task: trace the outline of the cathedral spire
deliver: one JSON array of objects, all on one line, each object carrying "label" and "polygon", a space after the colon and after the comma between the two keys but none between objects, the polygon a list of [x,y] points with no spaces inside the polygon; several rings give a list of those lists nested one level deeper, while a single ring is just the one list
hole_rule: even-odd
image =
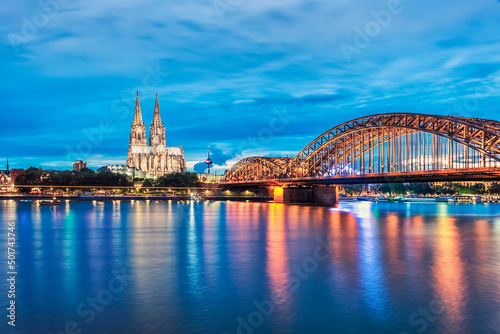
[{"label": "cathedral spire", "polygon": [[7,157],[7,164],[6,169],[8,172],[9,168],[9,161]]},{"label": "cathedral spire", "polygon": [[137,90],[136,104],[135,109],[134,122],[142,123],[142,117],[139,98],[139,93]]},{"label": "cathedral spire", "polygon": [[149,145],[152,146],[166,146],[165,137],[165,129],[161,121],[159,106],[158,99],[158,94],[156,94],[156,98],[155,105],[153,121],[151,122],[150,133],[150,138]]},{"label": "cathedral spire", "polygon": [[157,125],[161,125],[161,120],[159,107],[158,98],[158,94],[156,94],[156,98],[154,112],[153,124]]},{"label": "cathedral spire", "polygon": [[132,162],[130,161],[131,155],[131,150],[132,146],[143,146],[147,145],[147,140],[145,126],[144,122],[142,121],[142,117],[139,98],[139,92],[137,92],[136,104],[135,109],[134,119],[131,125],[131,130],[129,140],[129,159],[126,161],[129,166]]}]

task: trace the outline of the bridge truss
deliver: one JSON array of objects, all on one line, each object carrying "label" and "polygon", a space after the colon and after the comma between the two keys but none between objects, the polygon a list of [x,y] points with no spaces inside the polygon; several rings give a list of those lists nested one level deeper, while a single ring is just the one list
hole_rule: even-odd
[{"label": "bridge truss", "polygon": [[241,160],[232,167],[226,174],[226,180],[228,180],[227,176],[231,174],[230,180],[238,181],[247,180],[267,180],[287,178],[289,175],[289,168],[292,158],[266,157],[250,157]]},{"label": "bridge truss", "polygon": [[500,167],[500,122],[485,119],[408,113],[389,113],[362,117],[341,124],[320,135],[299,152],[295,158],[270,158],[254,157],[241,160],[226,174],[226,182],[281,179],[320,178],[340,176],[366,176],[372,174],[406,174],[411,175],[415,172],[436,172],[450,170],[467,170]]}]

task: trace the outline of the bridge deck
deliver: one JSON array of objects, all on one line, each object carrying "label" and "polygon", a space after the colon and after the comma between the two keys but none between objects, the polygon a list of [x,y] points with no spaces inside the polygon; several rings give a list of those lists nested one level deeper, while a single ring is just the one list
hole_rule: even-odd
[{"label": "bridge deck", "polygon": [[251,180],[235,181],[222,183],[223,186],[232,186],[267,185],[304,184],[302,185],[315,184],[334,184],[338,185],[347,184],[401,183],[424,182],[453,182],[500,181],[500,167],[487,167],[483,168],[452,169],[429,171],[402,172],[347,175],[342,175],[319,177],[291,178],[283,179]]}]

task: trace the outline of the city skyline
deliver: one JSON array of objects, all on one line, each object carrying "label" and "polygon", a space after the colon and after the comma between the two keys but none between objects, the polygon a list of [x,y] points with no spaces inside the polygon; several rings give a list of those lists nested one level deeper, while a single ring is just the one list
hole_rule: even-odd
[{"label": "city skyline", "polygon": [[4,79],[0,83],[0,224],[4,235],[3,312],[0,333],[172,333],[177,334],[228,333],[245,334],[490,333],[499,331],[500,263],[500,0],[455,1],[407,0],[189,0],[185,1],[133,0],[27,0],[7,4],[0,14],[0,69]]},{"label": "city skyline", "polygon": [[[127,156],[127,139],[134,113],[135,92],[139,89],[143,110],[153,110],[155,93],[159,93],[168,146],[183,145],[189,170],[205,160],[207,145],[213,150],[214,171],[222,172],[244,156],[292,156],[320,133],[340,123],[357,117],[383,112],[415,112],[496,119],[500,92],[498,18],[500,7],[497,1],[484,1],[456,6],[450,1],[435,3],[400,1],[345,1],[335,4],[293,0],[272,4],[261,1],[244,1],[223,12],[211,1],[195,1],[179,4],[132,2],[119,6],[117,2],[63,2],[51,7],[33,1],[10,6],[2,12],[2,70],[8,79],[0,84],[4,117],[0,130],[1,158],[9,157],[11,168],[39,167],[69,169],[76,159],[86,160],[93,169],[109,163],[124,164]],[[145,112],[144,121],[149,125],[153,116]],[[78,147],[87,147],[89,152],[80,153]]]}]

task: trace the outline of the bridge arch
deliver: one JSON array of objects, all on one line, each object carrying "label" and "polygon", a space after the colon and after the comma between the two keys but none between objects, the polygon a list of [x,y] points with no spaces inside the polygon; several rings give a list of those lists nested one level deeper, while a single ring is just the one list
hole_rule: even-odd
[{"label": "bridge arch", "polygon": [[362,117],[341,124],[320,135],[299,152],[291,163],[292,177],[313,177],[352,174],[403,172],[492,166],[500,161],[500,122],[471,118],[408,113],[390,113]]},{"label": "bridge arch", "polygon": [[227,172],[225,177],[226,181],[248,181],[272,179],[278,179],[288,177],[289,173],[289,165],[292,158],[273,157],[250,157],[242,159],[238,162]]},{"label": "bridge arch", "polygon": [[233,166],[226,175],[226,181],[239,181],[287,178],[324,177],[341,175],[401,173],[419,172],[432,170],[479,168],[500,166],[500,122],[476,118],[408,113],[387,113],[361,117],[345,122],[330,129],[313,140],[293,158],[277,158],[255,157],[243,159]]}]

